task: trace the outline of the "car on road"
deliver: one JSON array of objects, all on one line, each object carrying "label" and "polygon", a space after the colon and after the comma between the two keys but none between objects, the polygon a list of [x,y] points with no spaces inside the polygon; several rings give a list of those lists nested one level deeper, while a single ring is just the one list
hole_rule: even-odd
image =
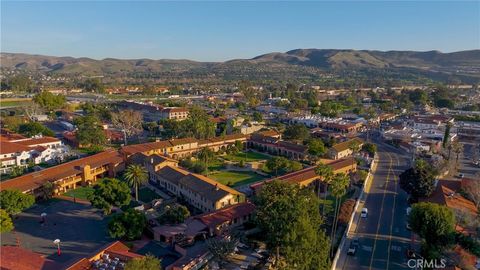
[{"label": "car on road", "polygon": [[408,221],[406,223],[406,228],[407,230],[411,230],[411,227]]},{"label": "car on road", "polygon": [[409,216],[412,209],[413,208],[410,207],[406,208],[406,215]]},{"label": "car on road", "polygon": [[350,244],[350,245],[347,251],[347,255],[349,255],[354,256],[356,252],[357,246],[358,248],[359,243],[358,239],[354,239]]},{"label": "car on road", "polygon": [[463,173],[459,173],[461,174],[458,174],[459,179],[460,178],[464,178],[464,174]]},{"label": "car on road", "polygon": [[362,208],[361,213],[361,218],[367,218],[368,214],[368,209],[366,208]]}]

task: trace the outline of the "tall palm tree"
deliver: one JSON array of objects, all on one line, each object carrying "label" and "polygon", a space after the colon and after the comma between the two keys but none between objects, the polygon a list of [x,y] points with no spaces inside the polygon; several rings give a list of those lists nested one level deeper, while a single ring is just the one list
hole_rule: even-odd
[{"label": "tall palm tree", "polygon": [[350,143],[349,144],[349,148],[352,152],[352,172],[353,170],[353,164],[354,166],[355,159],[354,155],[358,152],[360,151],[360,142],[356,139],[352,139]]},{"label": "tall palm tree", "polygon": [[[326,187],[324,194],[324,198],[322,208],[322,216],[326,215],[325,214],[325,206],[327,198],[327,194],[328,186],[331,182],[334,176],[333,170],[330,166],[320,163],[315,169],[315,173],[322,178],[323,181]],[[319,195],[320,189],[320,179],[319,181],[318,190],[318,194],[316,195]]]},{"label": "tall palm tree", "polygon": [[136,164],[130,164],[125,171],[124,177],[130,186],[134,187],[135,189],[135,198],[137,202],[138,200],[138,187],[144,184],[148,181],[148,173],[146,169],[140,165]]},{"label": "tall palm tree", "polygon": [[346,194],[347,186],[348,188],[350,180],[349,176],[343,173],[340,173],[335,175],[332,181],[331,186],[331,192],[332,194],[335,198],[335,203],[334,218],[331,236],[332,245],[331,243],[332,250],[331,250],[333,253],[333,249],[336,232],[338,221],[338,215],[340,208],[340,204],[339,199]]}]

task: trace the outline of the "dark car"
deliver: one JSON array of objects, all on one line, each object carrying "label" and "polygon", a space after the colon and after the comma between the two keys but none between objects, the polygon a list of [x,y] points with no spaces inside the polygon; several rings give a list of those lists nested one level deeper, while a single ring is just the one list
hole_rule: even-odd
[{"label": "dark car", "polygon": [[358,239],[354,239],[350,244],[349,249],[348,247],[347,255],[349,255],[354,256],[356,252],[357,247],[359,246],[359,242]]}]

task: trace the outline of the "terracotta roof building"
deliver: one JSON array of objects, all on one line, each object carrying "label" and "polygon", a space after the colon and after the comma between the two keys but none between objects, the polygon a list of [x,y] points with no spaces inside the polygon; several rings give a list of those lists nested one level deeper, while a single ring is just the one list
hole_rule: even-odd
[{"label": "terracotta roof building", "polygon": [[[303,187],[308,186],[314,184],[321,184],[322,178],[315,173],[316,166],[312,166],[298,171],[286,174],[282,176],[277,177],[253,184],[249,187],[255,192],[259,192],[258,191],[264,183],[269,182],[275,180],[285,181],[297,184]],[[355,172],[357,168],[356,162],[352,162],[354,158],[343,158],[345,159],[334,160],[330,160],[325,163],[332,168],[334,173],[346,173]]]},{"label": "terracotta roof building", "polygon": [[39,171],[23,175],[19,177],[3,181],[0,186],[0,190],[12,189],[16,189],[26,193],[30,193],[36,196],[42,196],[42,186],[47,182],[53,182],[55,187],[54,193],[59,194],[75,188],[79,185],[87,185],[96,181],[96,180],[105,176],[113,177],[124,168],[123,156],[117,151],[110,150],[90,156],[65,163]]},{"label": "terracotta roof building", "polygon": [[144,256],[130,251],[129,247],[119,241],[116,241],[102,248],[98,251],[94,253],[91,257],[82,259],[74,263],[66,268],[66,270],[84,270],[107,269],[124,269],[125,263],[133,259],[139,258],[143,258]]},{"label": "terracotta roof building", "polygon": [[0,246],[0,269],[5,270],[54,270],[61,269],[60,265],[51,260],[47,259],[43,256],[34,252],[15,246]]},{"label": "terracotta roof building", "polygon": [[178,197],[182,198],[188,203],[201,211],[208,212],[220,209],[224,207],[242,202],[245,200],[244,194],[202,175],[194,174],[179,168],[167,165],[158,170],[150,174],[150,181],[156,182],[161,187]]}]

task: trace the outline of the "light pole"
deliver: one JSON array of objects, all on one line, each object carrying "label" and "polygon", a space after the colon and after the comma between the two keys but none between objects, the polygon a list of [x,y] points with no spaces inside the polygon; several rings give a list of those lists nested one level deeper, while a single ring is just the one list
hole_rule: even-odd
[{"label": "light pole", "polygon": [[61,243],[60,239],[56,239],[52,242],[56,245],[57,245],[57,253],[59,257],[61,254],[60,245],[60,241]]},{"label": "light pole", "polygon": [[47,214],[43,212],[40,216],[41,216],[41,221],[42,225],[44,225],[46,221],[46,218]]}]

